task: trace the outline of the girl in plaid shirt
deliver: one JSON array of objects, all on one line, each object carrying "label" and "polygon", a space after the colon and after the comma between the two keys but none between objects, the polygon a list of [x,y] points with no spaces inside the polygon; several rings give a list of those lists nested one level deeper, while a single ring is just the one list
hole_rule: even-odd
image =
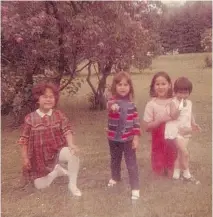
[{"label": "girl in plaid shirt", "polygon": [[136,158],[136,149],[139,144],[140,126],[139,119],[136,107],[132,100],[134,93],[132,82],[130,77],[128,73],[124,72],[119,72],[121,73],[116,74],[113,80],[112,87],[112,93],[113,97],[109,100],[108,105],[108,138],[110,150],[111,158],[111,173],[112,177],[109,181],[108,186],[111,187],[117,184],[117,183],[121,178],[121,165],[122,155],[124,151],[125,162],[127,166],[132,193],[132,199],[138,199],[140,195],[139,194],[139,185],[138,168]]},{"label": "girl in plaid shirt", "polygon": [[[20,138],[18,142],[21,146],[23,161],[23,174],[26,181],[32,181],[37,189],[47,188],[57,176],[68,176],[69,180],[68,188],[74,196],[81,196],[81,192],[77,187],[77,177],[79,169],[79,158],[75,155],[78,149],[73,143],[73,136],[71,126],[68,119],[61,111],[54,109],[57,103],[59,96],[59,90],[53,83],[42,83],[36,85],[33,89],[33,95],[38,104],[38,109],[26,116],[24,126]],[[68,170],[61,166],[61,163],[68,163]]]}]

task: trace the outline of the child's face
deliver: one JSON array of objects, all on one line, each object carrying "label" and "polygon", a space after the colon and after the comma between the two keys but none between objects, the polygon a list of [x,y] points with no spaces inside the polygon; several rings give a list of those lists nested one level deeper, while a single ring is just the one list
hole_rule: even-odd
[{"label": "child's face", "polygon": [[175,97],[176,96],[178,100],[184,99],[184,100],[188,98],[190,94],[188,90],[185,90],[181,91],[177,91],[179,92],[175,93]]},{"label": "child's face", "polygon": [[154,90],[157,96],[157,97],[162,98],[166,98],[168,94],[169,89],[171,88],[171,84],[166,80],[167,79],[161,76],[160,76],[156,78],[154,85]]},{"label": "child's face", "polygon": [[116,93],[121,96],[127,96],[129,94],[130,90],[130,86],[128,82],[127,83],[127,79],[123,78],[120,82],[116,84]]},{"label": "child's face", "polygon": [[47,112],[55,106],[55,97],[53,91],[51,89],[47,88],[44,93],[44,94],[40,96],[38,101],[39,107],[39,109],[43,112]]}]

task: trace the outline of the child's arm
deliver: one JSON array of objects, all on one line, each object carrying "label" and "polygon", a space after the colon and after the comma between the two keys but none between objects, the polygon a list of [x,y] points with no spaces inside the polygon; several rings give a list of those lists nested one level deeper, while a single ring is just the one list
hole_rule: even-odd
[{"label": "child's arm", "polygon": [[134,106],[133,122],[133,131],[134,135],[132,147],[134,148],[132,149],[136,149],[138,147],[139,143],[139,136],[141,135],[140,122],[139,117],[136,106]]},{"label": "child's arm", "polygon": [[149,132],[161,125],[161,124],[169,121],[172,120],[170,116],[169,115],[165,115],[165,116],[158,120],[154,120],[149,122],[144,121],[143,124],[144,127],[147,132]]},{"label": "child's arm", "polygon": [[[192,111],[191,118],[191,123],[192,131],[201,132],[201,130],[200,126],[196,123],[195,118],[193,113]],[[191,104],[192,104],[192,103],[190,100]]]},{"label": "child's arm", "polygon": [[164,119],[151,121],[152,122],[146,122],[144,121],[143,125],[146,131],[149,132],[161,125],[161,124],[166,122],[172,120],[170,116],[166,117]]},{"label": "child's arm", "polygon": [[186,135],[193,133],[192,132],[192,128],[186,127],[181,128],[179,130],[179,134],[183,136]]},{"label": "child's arm", "polygon": [[28,154],[27,153],[28,149],[27,145],[22,145],[21,150],[22,155],[23,163],[25,169],[30,170],[31,168],[30,159],[29,161]]},{"label": "child's arm", "polygon": [[196,123],[193,113],[192,115],[191,121],[192,129],[192,130],[200,132],[201,130],[200,126]]},{"label": "child's arm", "polygon": [[193,113],[192,112],[191,119],[191,125],[190,129],[189,127],[180,128],[179,131],[179,133],[182,135],[186,135],[192,133],[192,131],[201,132],[201,130],[200,126],[196,123]]},{"label": "child's arm", "polygon": [[24,168],[28,170],[32,168],[31,167],[30,161],[28,155],[28,144],[31,128],[31,127],[28,122],[29,118],[28,115],[25,119],[25,121],[21,135],[18,141],[18,144],[21,145],[21,153],[23,161],[23,164]]},{"label": "child's arm", "polygon": [[151,130],[157,127],[161,124],[158,120],[156,120],[154,121],[149,122],[143,121],[143,126],[145,131],[148,132],[153,131]]},{"label": "child's arm", "polygon": [[178,108],[177,108],[176,104],[172,101],[170,105],[170,115],[172,120],[176,120],[179,116],[180,115],[181,107],[180,109]]},{"label": "child's arm", "polygon": [[71,132],[67,132],[65,136],[68,146],[72,154],[74,154],[78,152],[79,152],[79,148],[75,145],[74,146],[73,138],[73,134]]}]

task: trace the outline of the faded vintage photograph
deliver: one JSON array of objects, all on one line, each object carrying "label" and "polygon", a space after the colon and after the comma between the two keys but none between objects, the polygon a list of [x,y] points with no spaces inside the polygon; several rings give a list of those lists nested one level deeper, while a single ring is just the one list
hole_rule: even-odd
[{"label": "faded vintage photograph", "polygon": [[167,0],[157,1],[142,0],[140,1],[1,1],[1,199],[1,217],[193,217],[212,217],[212,1]]}]

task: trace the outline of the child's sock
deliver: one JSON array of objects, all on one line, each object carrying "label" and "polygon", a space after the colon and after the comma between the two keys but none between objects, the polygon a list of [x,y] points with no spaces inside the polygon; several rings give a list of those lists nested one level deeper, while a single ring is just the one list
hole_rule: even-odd
[{"label": "child's sock", "polygon": [[132,195],[131,199],[134,200],[135,200],[139,199],[140,195],[140,191],[138,190],[132,190]]},{"label": "child's sock", "polygon": [[34,182],[34,184],[37,189],[43,189],[47,187],[49,187],[49,186],[52,182],[54,179],[54,177],[52,175],[48,174],[47,176],[35,179]]},{"label": "child's sock", "polygon": [[34,184],[37,189],[42,189],[48,187],[49,187],[49,185],[53,182],[56,177],[61,176],[67,175],[68,171],[63,168],[58,164],[57,164],[52,172],[50,172],[47,176],[35,179]]},{"label": "child's sock", "polygon": [[57,164],[54,169],[54,171],[58,172],[57,173],[57,176],[68,176],[68,170],[64,169],[61,165]]},{"label": "child's sock", "polygon": [[179,179],[180,177],[180,169],[174,169],[173,175],[173,179]]},{"label": "child's sock", "polygon": [[190,169],[187,169],[183,171],[183,177],[187,179],[190,179],[191,178],[191,174],[189,170]]}]

